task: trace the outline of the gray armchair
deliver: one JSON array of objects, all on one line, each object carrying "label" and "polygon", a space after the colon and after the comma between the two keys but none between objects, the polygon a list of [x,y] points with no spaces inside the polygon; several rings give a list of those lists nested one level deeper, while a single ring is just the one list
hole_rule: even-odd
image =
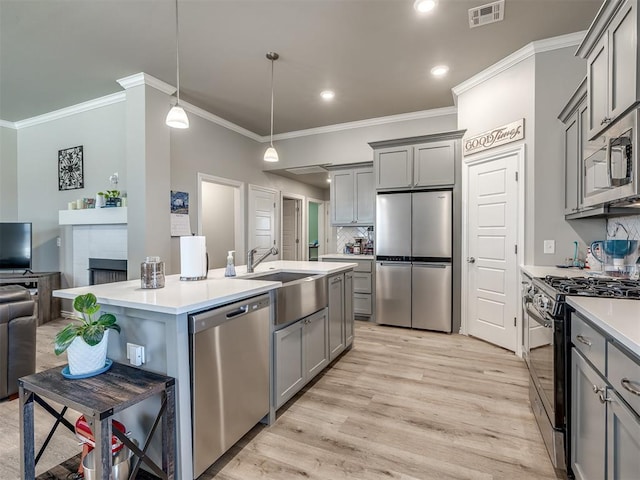
[{"label": "gray armchair", "polygon": [[0,286],[0,400],[18,393],[18,378],[35,373],[36,337],[37,319],[34,315],[34,307],[35,303],[27,289],[18,285]]}]

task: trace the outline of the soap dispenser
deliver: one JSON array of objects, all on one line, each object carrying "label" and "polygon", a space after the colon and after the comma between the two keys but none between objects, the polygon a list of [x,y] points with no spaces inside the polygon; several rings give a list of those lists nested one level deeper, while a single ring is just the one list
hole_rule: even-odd
[{"label": "soap dispenser", "polygon": [[225,277],[234,277],[236,276],[236,272],[235,270],[233,254],[236,252],[234,251],[228,251],[227,262],[227,263],[225,271]]}]

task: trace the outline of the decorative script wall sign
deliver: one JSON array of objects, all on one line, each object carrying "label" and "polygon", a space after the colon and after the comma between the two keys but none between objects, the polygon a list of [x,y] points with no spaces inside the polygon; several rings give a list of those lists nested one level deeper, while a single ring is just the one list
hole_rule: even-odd
[{"label": "decorative script wall sign", "polygon": [[506,125],[463,140],[463,155],[467,155],[480,152],[494,147],[520,140],[524,138],[524,118]]}]

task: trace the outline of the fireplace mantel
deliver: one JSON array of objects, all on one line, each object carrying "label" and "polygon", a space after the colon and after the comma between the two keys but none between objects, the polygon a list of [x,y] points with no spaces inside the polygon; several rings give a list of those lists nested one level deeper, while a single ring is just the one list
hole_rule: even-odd
[{"label": "fireplace mantel", "polygon": [[74,210],[59,210],[59,225],[96,225],[119,224],[127,224],[127,207],[112,207],[108,208],[101,208]]}]

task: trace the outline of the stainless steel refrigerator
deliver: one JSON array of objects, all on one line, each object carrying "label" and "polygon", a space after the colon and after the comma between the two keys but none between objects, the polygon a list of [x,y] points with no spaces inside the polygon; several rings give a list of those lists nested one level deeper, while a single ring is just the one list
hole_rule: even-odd
[{"label": "stainless steel refrigerator", "polygon": [[452,190],[447,190],[389,193],[378,193],[376,201],[376,323],[448,332],[452,332]]}]

